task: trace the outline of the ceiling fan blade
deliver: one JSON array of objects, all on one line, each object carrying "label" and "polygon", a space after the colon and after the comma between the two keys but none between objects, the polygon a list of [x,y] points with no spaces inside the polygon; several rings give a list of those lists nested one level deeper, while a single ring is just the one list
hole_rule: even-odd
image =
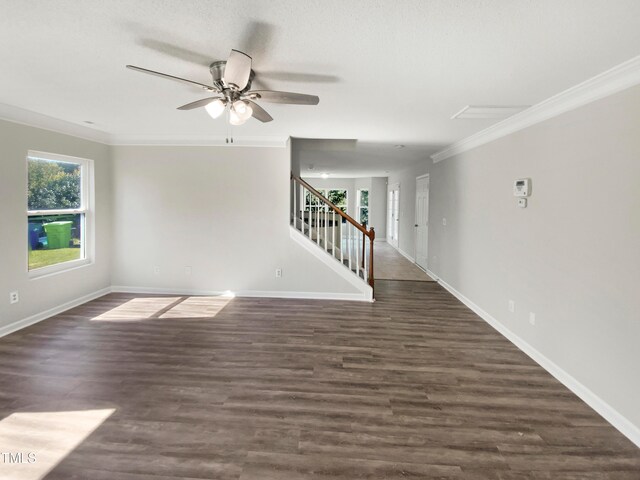
[{"label": "ceiling fan blade", "polygon": [[261,69],[257,74],[262,79],[291,82],[310,83],[336,83],[340,81],[339,77],[332,75],[318,74],[298,72],[285,72],[281,71],[275,72],[264,71]]},{"label": "ceiling fan blade", "polygon": [[283,92],[266,90],[247,91],[246,95],[250,98],[254,98],[253,95],[257,95],[254,99],[259,99],[263,101],[273,103],[288,104],[311,105],[317,105],[319,102],[319,96],[287,92]]},{"label": "ceiling fan blade", "polygon": [[251,73],[252,60],[251,57],[244,53],[237,50],[232,50],[225,66],[223,81],[230,87],[235,86],[238,91],[242,91],[247,85],[249,81]]},{"label": "ceiling fan blade", "polygon": [[126,65],[126,68],[156,76],[197,86],[205,89],[209,91],[218,91],[215,87],[197,82],[178,77],[147,69],[131,65]]},{"label": "ceiling fan blade", "polygon": [[252,116],[258,120],[264,123],[272,121],[273,117],[260,106],[252,101],[247,101],[251,106],[253,110]]},{"label": "ceiling fan blade", "polygon": [[214,100],[222,98],[223,97],[210,97],[208,98],[207,98],[192,102],[184,105],[177,108],[179,110],[189,110],[201,107],[203,107],[214,101]]}]

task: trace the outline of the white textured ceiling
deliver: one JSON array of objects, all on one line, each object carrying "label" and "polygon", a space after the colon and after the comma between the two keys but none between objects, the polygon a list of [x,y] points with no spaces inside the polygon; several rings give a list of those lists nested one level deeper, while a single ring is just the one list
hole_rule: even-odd
[{"label": "white textured ceiling", "polygon": [[640,50],[640,1],[636,0],[237,0],[37,1],[3,0],[0,22],[0,102],[75,123],[95,122],[94,128],[121,138],[225,137],[228,127],[223,119],[211,120],[204,110],[176,111],[178,106],[206,96],[199,89],[124,69],[129,63],[206,83],[210,81],[208,66],[213,60],[225,59],[232,47],[253,55],[257,86],[320,95],[319,107],[262,104],[276,120],[268,125],[252,120],[232,132],[236,138],[263,137],[351,138],[367,144],[406,144],[413,154],[424,156],[493,124],[493,120],[449,120],[464,105],[532,105],[639,54]]}]

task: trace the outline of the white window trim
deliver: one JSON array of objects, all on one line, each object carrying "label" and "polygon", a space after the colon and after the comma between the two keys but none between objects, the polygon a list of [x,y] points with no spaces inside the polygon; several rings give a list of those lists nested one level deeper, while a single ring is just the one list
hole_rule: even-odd
[{"label": "white window trim", "polygon": [[369,206],[362,206],[361,203],[361,192],[364,191],[370,192],[368,188],[360,188],[362,189],[357,189],[356,194],[356,219],[358,223],[362,223],[361,220],[361,209],[364,208],[368,211],[366,212],[369,213]]},{"label": "white window trim", "polygon": [[[94,160],[46,152],[28,150],[26,159],[27,175],[25,193],[25,202],[28,198],[28,164],[29,158],[34,158],[79,164],[81,169],[81,209],[45,210],[28,210],[27,204],[26,216],[28,223],[29,216],[67,214],[84,214],[84,228],[82,233],[81,244],[84,251],[84,258],[68,261],[45,267],[29,270],[29,252],[27,247],[26,256],[26,271],[29,279],[36,279],[76,269],[94,263],[95,241],[94,210],[94,201],[95,197],[94,190],[95,185],[94,176]],[[25,244],[29,241],[28,236]],[[26,233],[27,228],[23,228]]]}]

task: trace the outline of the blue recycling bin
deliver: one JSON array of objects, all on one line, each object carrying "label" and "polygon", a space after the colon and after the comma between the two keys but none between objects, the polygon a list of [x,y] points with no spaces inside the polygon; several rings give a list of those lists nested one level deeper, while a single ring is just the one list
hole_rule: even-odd
[{"label": "blue recycling bin", "polygon": [[39,236],[41,225],[36,223],[28,223],[28,233],[29,243],[31,250],[37,249],[39,242]]}]

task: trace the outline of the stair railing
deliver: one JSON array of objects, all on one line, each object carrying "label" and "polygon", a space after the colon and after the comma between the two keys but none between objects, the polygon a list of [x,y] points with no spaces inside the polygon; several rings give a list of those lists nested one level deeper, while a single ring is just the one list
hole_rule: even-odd
[{"label": "stair railing", "polygon": [[343,211],[305,181],[292,173],[291,178],[291,189],[292,193],[290,223],[293,227],[318,245],[374,288],[374,248],[375,232],[373,227],[367,228],[366,224],[361,224]]}]

